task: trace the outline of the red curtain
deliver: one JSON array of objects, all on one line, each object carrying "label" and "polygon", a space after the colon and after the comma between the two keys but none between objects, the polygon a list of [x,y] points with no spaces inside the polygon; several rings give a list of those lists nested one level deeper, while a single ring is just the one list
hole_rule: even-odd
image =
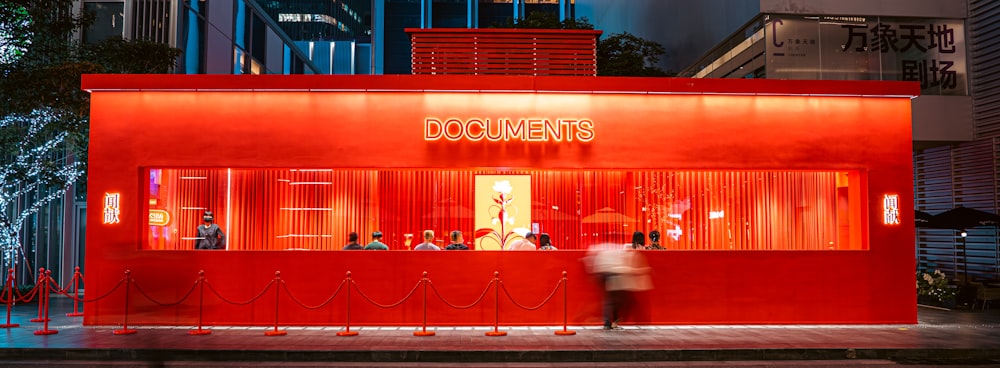
[{"label": "red curtain", "polygon": [[145,249],[193,249],[193,235],[205,209],[214,211],[217,223],[226,231],[228,250],[341,250],[350,232],[359,232],[362,244],[369,242],[372,231],[381,231],[390,249],[405,250],[404,234],[414,234],[414,245],[420,242],[422,230],[434,230],[438,246],[449,244],[448,232],[462,230],[467,244],[474,249],[474,178],[480,174],[531,175],[532,185],[532,221],[560,249],[583,249],[598,243],[628,243],[634,231],[660,230],[666,249],[741,250],[861,249],[858,224],[861,208],[857,192],[858,180],[847,180],[847,172],[606,170],[602,171],[566,170],[357,170],[335,169],[155,169],[149,171],[151,208],[167,210],[175,218],[166,226],[150,226]]}]

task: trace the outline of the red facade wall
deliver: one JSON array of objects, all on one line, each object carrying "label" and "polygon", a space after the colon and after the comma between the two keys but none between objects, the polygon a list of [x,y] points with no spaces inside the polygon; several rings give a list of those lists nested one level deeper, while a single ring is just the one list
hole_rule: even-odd
[{"label": "red facade wall", "polygon": [[[882,224],[882,195],[897,194],[904,214],[913,206],[909,99],[917,88],[903,83],[652,79],[629,78],[234,76],[85,76],[84,89],[93,91],[92,100],[86,272],[88,295],[100,295],[114,286],[128,268],[144,291],[160,301],[175,301],[188,291],[201,269],[220,293],[238,302],[253,297],[280,270],[292,293],[306,304],[317,304],[331,294],[349,270],[362,290],[379,303],[391,303],[406,295],[426,269],[444,297],[456,304],[470,304],[482,291],[495,269],[521,304],[534,305],[547,296],[565,269],[570,275],[569,323],[600,323],[600,292],[579,261],[584,252],[469,252],[465,253],[241,251],[215,252],[138,250],[145,235],[145,167],[264,168],[489,168],[582,169],[859,170],[866,177],[864,227],[867,251],[646,251],[657,288],[642,295],[634,321],[642,323],[908,323],[917,321],[913,288],[913,222],[904,215],[899,226]],[[424,141],[425,118],[586,119],[594,123],[594,138],[588,142],[552,142]],[[206,322],[223,324],[270,324],[274,318],[273,293],[250,306],[233,306],[207,296]],[[196,298],[177,307],[159,307],[132,293],[129,321],[141,324],[192,324],[197,318]],[[386,312],[352,296],[352,324],[420,324],[419,298]],[[280,307],[282,324],[342,324],[345,318],[342,295],[332,305],[318,311],[305,311],[283,297]],[[433,324],[492,324],[491,295],[481,308],[459,311],[429,304],[428,321]],[[555,324],[562,321],[560,302],[527,313],[502,302],[501,324]],[[85,324],[120,324],[124,304],[121,292],[86,308]],[[102,225],[103,193],[121,193],[121,224]]]}]

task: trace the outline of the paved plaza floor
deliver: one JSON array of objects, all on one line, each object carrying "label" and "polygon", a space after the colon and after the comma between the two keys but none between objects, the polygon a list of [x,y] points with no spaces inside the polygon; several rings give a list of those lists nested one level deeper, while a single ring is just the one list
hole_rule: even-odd
[{"label": "paved plaza floor", "polygon": [[569,326],[578,333],[567,337],[554,334],[561,326],[499,326],[508,336],[486,336],[493,326],[472,327],[430,326],[436,336],[412,336],[419,327],[352,327],[358,336],[337,336],[344,326],[313,327],[283,326],[286,336],[264,336],[273,327],[211,326],[211,335],[189,336],[192,326],[130,326],[138,331],[132,335],[116,335],[112,332],[122,326],[82,326],[80,317],[64,317],[73,308],[69,300],[53,298],[51,329],[59,333],[43,336],[33,334],[43,326],[29,321],[37,315],[36,304],[15,306],[12,321],[22,326],[0,330],[0,366],[41,365],[57,362],[99,366],[143,362],[144,366],[230,366],[259,365],[290,366],[323,366],[334,361],[345,366],[396,366],[415,363],[424,366],[537,366],[541,364],[568,364],[564,366],[616,367],[624,366],[697,366],[697,362],[740,362],[748,366],[788,366],[800,361],[820,362],[832,366],[863,366],[883,363],[1000,365],[1000,311],[940,310],[920,307],[917,325],[710,325],[626,326],[621,330],[604,330],[597,326]]}]

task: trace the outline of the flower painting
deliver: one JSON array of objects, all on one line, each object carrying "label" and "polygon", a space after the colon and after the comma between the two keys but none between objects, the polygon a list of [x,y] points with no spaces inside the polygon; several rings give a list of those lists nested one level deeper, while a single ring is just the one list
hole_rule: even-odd
[{"label": "flower painting", "polygon": [[530,175],[476,175],[476,182],[475,233],[476,249],[485,250],[506,250],[516,240],[521,238],[528,230],[531,224],[531,194]]}]

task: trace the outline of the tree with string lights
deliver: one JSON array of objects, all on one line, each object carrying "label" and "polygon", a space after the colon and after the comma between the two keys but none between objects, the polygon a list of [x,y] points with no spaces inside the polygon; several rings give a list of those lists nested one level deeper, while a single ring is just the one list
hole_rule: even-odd
[{"label": "tree with string lights", "polygon": [[[0,164],[0,249],[6,262],[12,267],[18,259],[23,259],[28,270],[32,269],[25,250],[20,240],[20,232],[27,220],[50,202],[63,195],[68,187],[83,175],[83,163],[66,159],[65,141],[69,133],[65,131],[59,131],[52,127],[66,119],[59,111],[52,109],[39,109],[27,114],[11,114],[0,119],[0,132],[8,133],[0,137],[0,141],[6,152]],[[20,136],[10,133],[23,132]]]},{"label": "tree with string lights", "polygon": [[[89,95],[79,87],[82,74],[113,73],[168,73],[174,70],[180,50],[163,44],[142,40],[125,40],[117,37],[91,44],[80,42],[77,33],[93,21],[92,13],[72,11],[80,5],[73,0],[0,0],[0,246],[4,266],[16,267],[20,264],[29,276],[32,270],[28,255],[30,251],[22,244],[22,234],[35,219],[35,215],[55,200],[67,195],[67,189],[74,185],[85,188],[87,152],[89,129]],[[35,251],[43,251],[50,244],[38,244]]]}]

